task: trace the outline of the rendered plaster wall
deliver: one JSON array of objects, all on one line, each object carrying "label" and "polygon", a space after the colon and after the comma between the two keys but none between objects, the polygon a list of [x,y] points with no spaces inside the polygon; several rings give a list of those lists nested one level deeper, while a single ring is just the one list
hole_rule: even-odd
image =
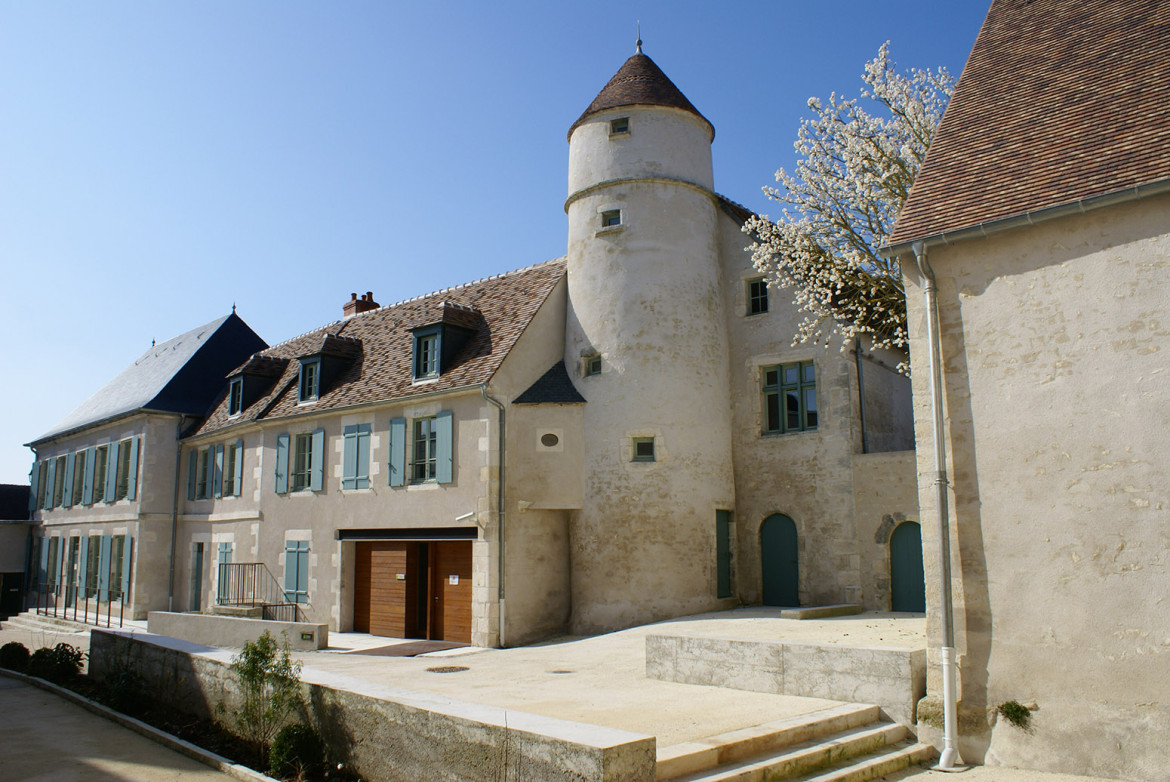
[{"label": "rendered plaster wall", "polygon": [[[537,779],[552,782],[652,782],[655,776],[655,744],[654,737],[548,718],[372,684],[303,669],[307,707],[302,718],[319,730],[335,759],[371,782],[413,782],[424,779],[439,782],[509,779]],[[213,717],[217,703],[224,702],[230,710],[238,701],[238,691],[229,670],[230,654],[175,639],[94,630],[90,650],[90,674],[99,680],[126,663],[135,667],[155,695],[198,717]]]},{"label": "rendered plaster wall", "polygon": [[148,619],[149,632],[174,638],[192,641],[209,646],[238,649],[260,637],[264,632],[268,632],[279,644],[287,643],[290,649],[302,651],[328,648],[328,625],[297,622],[290,622],[190,613],[150,612]]},{"label": "rendered plaster wall", "polygon": [[[568,631],[571,607],[571,581],[569,546],[569,511],[521,509],[512,504],[507,519],[507,536],[505,549],[506,569],[505,632],[504,645],[517,646]],[[492,593],[483,596],[485,601],[493,601],[496,595]]]},{"label": "rendered plaster wall", "polygon": [[[966,760],[1147,781],[1166,777],[1164,737],[1170,733],[1170,625],[1164,599],[1170,568],[1166,527],[1170,382],[1166,361],[1170,338],[1166,320],[1170,277],[1170,196],[1163,195],[930,251],[938,279],[946,405],[956,625],[964,734],[960,748]],[[912,259],[903,259],[914,360],[915,406],[928,605],[938,606],[937,510],[932,481],[933,461],[923,294]],[[1031,734],[1022,734],[1002,720],[988,733],[985,709],[1011,699],[1038,705]],[[940,615],[929,611],[931,696],[940,694],[938,662],[933,655],[941,637]]]},{"label": "rendered plaster wall", "polygon": [[[587,401],[583,414],[585,467],[584,505],[571,519],[573,632],[597,632],[718,607],[715,546],[716,509],[735,507],[731,474],[730,409],[726,379],[728,345],[719,272],[715,205],[710,193],[664,179],[710,182],[709,128],[692,114],[666,109],[617,109],[595,116],[574,131],[570,145],[568,268],[568,313],[564,356],[567,367],[577,367],[578,387]],[[634,438],[654,438],[654,461],[634,460]],[[609,119],[630,116],[629,136],[609,137]],[[584,356],[600,354],[601,374],[580,378]],[[621,209],[621,226],[602,228],[601,212]]]},{"label": "rendered plaster wall", "polygon": [[0,522],[0,572],[6,573],[25,572],[25,561],[28,549],[28,541],[30,537],[30,524],[26,522]]},{"label": "rendered plaster wall", "polygon": [[132,542],[131,602],[126,618],[145,619],[148,611],[167,608],[169,588],[169,562],[174,492],[177,426],[179,418],[173,415],[144,414],[90,428],[55,440],[39,448],[39,458],[49,458],[135,437],[139,438],[138,466],[135,498],[108,503],[103,502],[37,511],[34,516],[43,520],[42,534],[47,537],[61,536],[65,547],[70,537],[86,537],[96,535],[130,535]]},{"label": "rendered plaster wall", "polygon": [[914,450],[912,389],[909,377],[899,372],[897,368],[900,362],[908,360],[906,356],[889,350],[862,349],[860,364],[865,403],[864,412],[865,445],[868,453],[881,453]]},{"label": "rendered plaster wall", "polygon": [[[720,241],[730,345],[730,384],[733,415],[732,438],[735,462],[736,568],[739,597],[746,603],[758,603],[762,600],[761,524],[771,514],[785,514],[795,522],[798,534],[800,595],[801,605],[861,602],[876,608],[864,599],[861,574],[861,546],[854,520],[851,458],[860,448],[860,432],[857,423],[856,371],[852,353],[842,353],[835,341],[826,346],[806,344],[791,346],[800,318],[787,291],[769,288],[769,312],[748,315],[748,282],[761,276],[751,265],[750,256],[744,249],[749,241],[732,219],[720,214]],[[762,386],[763,367],[810,360],[815,361],[818,419],[816,430],[783,434],[765,434]]]},{"label": "rendered plaster wall", "polygon": [[914,450],[886,453],[854,454],[852,458],[854,509],[860,545],[863,602],[867,607],[887,611],[891,608],[890,536],[898,525],[906,521],[919,521],[918,506],[917,464]]}]

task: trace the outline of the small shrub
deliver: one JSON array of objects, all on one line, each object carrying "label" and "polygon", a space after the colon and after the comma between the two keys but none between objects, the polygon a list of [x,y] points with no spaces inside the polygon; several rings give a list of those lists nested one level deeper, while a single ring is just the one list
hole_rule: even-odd
[{"label": "small shrub", "polygon": [[[231,669],[238,682],[241,698],[240,707],[230,711],[239,736],[254,747],[261,767],[265,767],[270,744],[277,731],[303,702],[300,679],[301,663],[291,659],[287,640],[279,650],[276,642],[266,630],[255,642],[246,642],[239,655],[232,657]],[[222,701],[216,709],[221,713],[229,711]]]},{"label": "small shrub", "polygon": [[59,643],[53,648],[43,647],[33,652],[28,661],[27,674],[59,684],[69,683],[79,675],[83,666],[85,654],[81,649],[64,643]]},{"label": "small shrub", "polygon": [[273,740],[270,752],[270,772],[281,778],[317,778],[321,772],[324,765],[324,749],[322,741],[316,731],[304,724],[293,724],[284,727],[278,732]]},{"label": "small shrub", "polygon": [[1017,701],[1013,700],[1001,704],[995,708],[998,714],[1006,720],[1010,724],[1026,732],[1030,732],[1031,728],[1031,719],[1032,715],[1030,709]]},{"label": "small shrub", "polygon": [[30,657],[30,651],[22,644],[18,642],[9,642],[0,647],[0,667],[20,672],[25,672],[28,666]]},{"label": "small shrub", "polygon": [[145,681],[134,666],[128,663],[121,663],[112,667],[105,676],[101,684],[101,701],[111,708],[126,714],[134,716],[141,714],[148,708],[150,702]]}]

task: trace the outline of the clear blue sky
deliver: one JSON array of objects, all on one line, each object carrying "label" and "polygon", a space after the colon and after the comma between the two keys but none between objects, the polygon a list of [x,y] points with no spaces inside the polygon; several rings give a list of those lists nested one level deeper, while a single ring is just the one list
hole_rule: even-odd
[{"label": "clear blue sky", "polygon": [[759,212],[773,211],[761,192],[777,167],[793,164],[792,144],[809,95],[857,94],[862,66],[887,38],[899,65],[962,70],[989,0],[886,2],[698,2],[693,0],[560,2],[178,2],[0,2],[0,314],[9,372],[0,389],[0,482],[26,483],[32,454],[22,445],[44,432],[151,346],[238,308],[238,313],[273,345],[337,318],[349,293],[370,291],[383,304],[560,256],[566,247],[567,129],[633,50],[638,19],[648,53],[717,129],[713,150],[717,191]]}]

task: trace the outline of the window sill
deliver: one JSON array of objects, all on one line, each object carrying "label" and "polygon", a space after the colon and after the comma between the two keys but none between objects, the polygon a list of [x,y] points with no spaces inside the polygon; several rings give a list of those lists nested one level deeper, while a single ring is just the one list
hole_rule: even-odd
[{"label": "window sill", "polygon": [[409,483],[406,487],[408,491],[415,490],[426,491],[438,489],[440,485],[437,480],[428,480]]},{"label": "window sill", "polygon": [[791,436],[815,434],[818,432],[818,429],[813,428],[809,429],[782,432],[780,431],[767,431],[761,432],[761,438],[767,438],[787,437]]},{"label": "window sill", "polygon": [[619,233],[625,229],[626,225],[625,223],[619,225],[603,227],[596,230],[595,237],[598,237],[609,234],[614,234]]},{"label": "window sill", "polygon": [[435,382],[440,379],[440,375],[436,374],[434,375],[429,375],[421,377],[412,378],[412,386],[425,385]]}]

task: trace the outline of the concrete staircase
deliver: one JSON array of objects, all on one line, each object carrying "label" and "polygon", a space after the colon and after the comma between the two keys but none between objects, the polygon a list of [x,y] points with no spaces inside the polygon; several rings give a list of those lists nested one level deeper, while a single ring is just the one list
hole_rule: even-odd
[{"label": "concrete staircase", "polygon": [[806,782],[865,782],[931,759],[936,755],[932,746],[916,743],[907,727],[880,720],[878,705],[842,704],[809,714],[662,748],[658,751],[657,780],[683,782],[768,782],[779,779]]},{"label": "concrete staircase", "polygon": [[50,616],[40,615],[33,611],[27,611],[3,621],[0,625],[3,630],[19,630],[29,632],[77,633],[88,633],[92,626],[79,622]]}]

